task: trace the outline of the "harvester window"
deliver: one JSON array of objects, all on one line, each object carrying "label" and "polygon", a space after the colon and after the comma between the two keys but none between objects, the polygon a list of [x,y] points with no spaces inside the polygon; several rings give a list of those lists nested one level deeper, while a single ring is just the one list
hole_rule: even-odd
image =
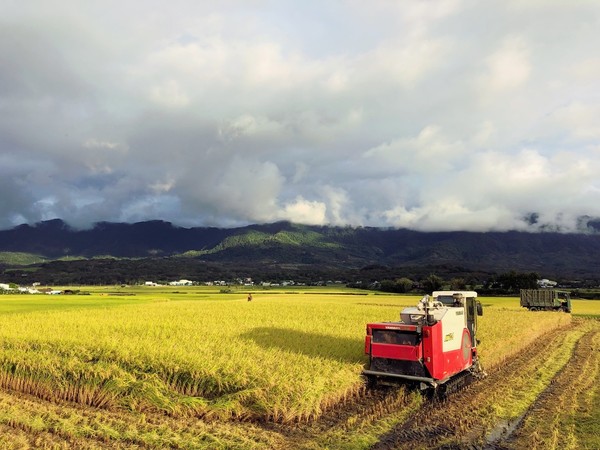
[{"label": "harvester window", "polygon": [[439,295],[434,299],[442,303],[443,305],[448,306],[452,306],[454,302],[454,299],[452,295]]},{"label": "harvester window", "polygon": [[374,329],[373,334],[372,343],[385,343],[399,345],[407,345],[414,346],[418,344],[419,339],[419,335],[415,333],[411,333],[403,332],[395,330],[390,330]]}]

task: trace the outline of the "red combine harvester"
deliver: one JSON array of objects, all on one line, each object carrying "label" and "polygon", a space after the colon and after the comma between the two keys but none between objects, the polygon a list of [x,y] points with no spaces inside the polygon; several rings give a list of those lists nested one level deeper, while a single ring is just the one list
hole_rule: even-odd
[{"label": "red combine harvester", "polygon": [[435,392],[444,393],[465,384],[471,375],[479,377],[485,375],[478,360],[476,335],[477,329],[477,316],[482,316],[482,308],[475,291],[435,291],[431,296],[427,295],[414,307],[402,309],[400,322],[371,323],[367,325],[367,333],[365,341],[365,353],[369,355],[369,366],[363,372],[371,385],[381,382],[386,384],[398,382],[407,382],[417,384],[422,390],[431,389]]}]

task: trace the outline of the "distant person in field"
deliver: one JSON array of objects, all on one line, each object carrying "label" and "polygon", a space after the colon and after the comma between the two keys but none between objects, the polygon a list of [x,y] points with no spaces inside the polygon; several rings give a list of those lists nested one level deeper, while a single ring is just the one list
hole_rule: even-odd
[{"label": "distant person in field", "polygon": [[252,301],[253,298],[251,293],[249,293],[247,299],[247,301]]}]

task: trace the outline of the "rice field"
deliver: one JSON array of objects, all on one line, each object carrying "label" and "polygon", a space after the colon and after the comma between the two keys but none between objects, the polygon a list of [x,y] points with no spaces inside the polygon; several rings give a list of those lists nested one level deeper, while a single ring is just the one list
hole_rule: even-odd
[{"label": "rice field", "polygon": [[[401,307],[415,305],[419,297],[368,293],[342,288],[287,290],[253,290],[253,301],[247,302],[247,290],[221,294],[217,288],[179,287],[84,288],[90,295],[35,296],[31,295],[0,295],[0,383],[5,399],[0,398],[0,426],[12,425],[4,408],[14,409],[10,416],[20,417],[18,429],[32,429],[39,434],[61,429],[65,439],[104,438],[108,442],[160,448],[285,448],[286,438],[281,433],[256,424],[309,424],[364,395],[365,387],[360,373],[367,360],[363,353],[366,322],[398,320]],[[507,359],[550,329],[564,327],[572,320],[569,314],[545,312],[532,313],[519,307],[517,298],[481,298],[485,310],[479,328],[481,358],[486,368],[502,365]],[[366,448],[364,435],[372,437],[399,419],[403,411],[375,415],[356,435],[355,448]],[[44,405],[50,411],[42,417],[10,400],[8,393],[16,392]],[[574,313],[593,314],[596,303],[574,303]],[[93,413],[99,419],[86,421],[80,416]],[[146,419],[151,417],[159,424],[154,429]],[[412,398],[407,404],[418,407],[419,401]],[[62,411],[71,411],[60,421]]]}]

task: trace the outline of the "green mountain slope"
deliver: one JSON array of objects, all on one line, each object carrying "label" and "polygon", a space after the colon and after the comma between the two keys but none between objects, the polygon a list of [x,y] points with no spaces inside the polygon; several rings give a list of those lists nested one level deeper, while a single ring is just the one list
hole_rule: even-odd
[{"label": "green mountain slope", "polygon": [[121,259],[181,257],[222,264],[270,264],[335,268],[359,268],[371,265],[382,265],[390,267],[416,267],[451,266],[474,270],[502,272],[508,270],[538,271],[550,277],[556,274],[575,278],[595,277],[600,271],[600,233],[579,234],[504,232],[475,233],[471,232],[442,232],[428,233],[402,229],[387,229],[364,227],[344,227],[312,226],[281,222],[228,229],[208,228],[180,228],[166,222],[157,221],[126,224],[101,223],[89,230],[74,230],[61,221],[54,220],[30,226],[25,225],[9,230],[0,230],[0,252],[5,252],[0,263],[13,266],[42,263],[46,260],[110,258]]}]

